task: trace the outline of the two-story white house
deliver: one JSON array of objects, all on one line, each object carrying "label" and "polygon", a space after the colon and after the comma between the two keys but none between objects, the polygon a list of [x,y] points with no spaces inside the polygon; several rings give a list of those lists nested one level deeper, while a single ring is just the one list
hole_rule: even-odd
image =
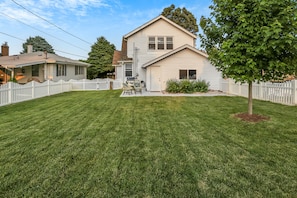
[{"label": "two-story white house", "polygon": [[115,51],[114,55],[113,64],[115,67],[115,78],[124,82],[130,77],[135,77],[144,82],[147,91],[161,91],[166,89],[166,82],[171,79],[187,79],[194,80],[198,79],[205,80],[210,83],[210,89],[219,90],[220,86],[221,73],[217,71],[213,65],[209,62],[207,54],[195,48],[195,45],[197,36],[188,31],[165,17],[161,15],[123,36],[122,47],[122,51]]}]

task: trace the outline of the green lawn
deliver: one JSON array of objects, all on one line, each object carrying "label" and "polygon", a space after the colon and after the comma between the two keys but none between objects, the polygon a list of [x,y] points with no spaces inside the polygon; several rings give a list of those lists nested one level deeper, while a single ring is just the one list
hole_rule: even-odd
[{"label": "green lawn", "polygon": [[233,114],[247,111],[247,99],[238,97],[151,97],[119,98],[120,91],[101,91],[99,92],[72,92],[6,106],[0,108],[0,197],[151,197],[297,197],[297,107],[287,106],[260,101],[254,101],[254,113],[270,116],[270,121],[252,124],[233,118]]}]

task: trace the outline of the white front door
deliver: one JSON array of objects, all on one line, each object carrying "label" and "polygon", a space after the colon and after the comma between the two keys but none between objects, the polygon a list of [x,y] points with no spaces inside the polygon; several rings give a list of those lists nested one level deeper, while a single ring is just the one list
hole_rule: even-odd
[{"label": "white front door", "polygon": [[152,66],[150,69],[151,73],[150,71],[150,91],[161,91],[161,74],[160,72],[161,70],[159,66]]}]

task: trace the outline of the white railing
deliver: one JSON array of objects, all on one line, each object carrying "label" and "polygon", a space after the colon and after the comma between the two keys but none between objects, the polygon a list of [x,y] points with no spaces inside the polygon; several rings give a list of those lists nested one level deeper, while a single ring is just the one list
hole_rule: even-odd
[{"label": "white railing", "polygon": [[44,82],[40,83],[33,81],[29,83],[23,85],[11,82],[5,84],[0,86],[0,106],[1,106],[33,99],[71,91],[99,90],[120,89],[122,88],[120,82],[115,80],[109,79],[99,79],[89,80],[83,79],[85,80],[75,80],[65,81],[61,80],[57,82],[49,81]]},{"label": "white railing", "polygon": [[[263,83],[258,83],[260,84],[254,83],[253,86],[253,98],[256,99],[274,102],[289,105],[297,105],[297,80],[291,80],[293,81],[289,81],[278,83],[269,82]],[[226,79],[228,80],[222,80],[221,86],[222,85],[221,89],[223,92],[239,96],[248,97],[248,84],[244,84],[236,83],[232,80],[230,79]]]}]

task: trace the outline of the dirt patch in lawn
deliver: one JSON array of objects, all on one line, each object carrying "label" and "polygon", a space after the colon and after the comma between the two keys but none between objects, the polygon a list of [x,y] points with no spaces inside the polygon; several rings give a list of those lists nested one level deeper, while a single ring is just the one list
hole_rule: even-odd
[{"label": "dirt patch in lawn", "polygon": [[240,114],[235,114],[234,117],[241,119],[243,121],[254,123],[256,123],[269,120],[271,119],[269,117],[257,114],[254,114],[250,115],[247,113],[238,113]]}]

